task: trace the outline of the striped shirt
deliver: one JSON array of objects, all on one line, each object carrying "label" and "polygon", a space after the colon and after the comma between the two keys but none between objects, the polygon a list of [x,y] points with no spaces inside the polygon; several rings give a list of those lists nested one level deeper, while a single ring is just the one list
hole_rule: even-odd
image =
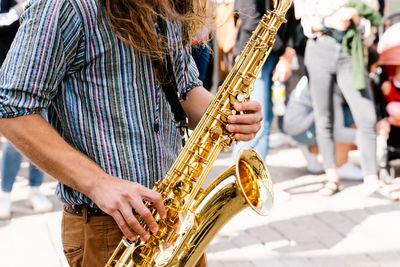
[{"label": "striped shirt", "polygon": [[[110,175],[137,182],[149,187],[166,173],[181,149],[181,136],[174,124],[170,107],[160,86],[156,80],[151,61],[132,47],[119,40],[112,30],[111,23],[101,0],[32,0],[22,16],[20,29],[0,72],[0,117],[7,118],[38,113],[47,107],[50,123],[68,143],[89,157]],[[188,47],[183,47],[181,36],[181,25],[176,22],[169,22],[167,28],[171,56],[179,92],[183,92],[202,84],[198,79],[198,72]],[[70,204],[93,203],[88,197],[60,183],[55,191],[60,200]]]}]

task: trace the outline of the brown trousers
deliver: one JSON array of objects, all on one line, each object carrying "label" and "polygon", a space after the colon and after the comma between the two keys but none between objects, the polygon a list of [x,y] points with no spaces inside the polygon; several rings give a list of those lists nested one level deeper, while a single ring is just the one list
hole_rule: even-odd
[{"label": "brown trousers", "polygon": [[[74,215],[63,211],[62,226],[62,242],[66,258],[71,267],[104,267],[108,260],[123,237],[124,236],[111,216],[95,216],[91,217]],[[204,253],[194,267],[207,267],[207,261]]]}]

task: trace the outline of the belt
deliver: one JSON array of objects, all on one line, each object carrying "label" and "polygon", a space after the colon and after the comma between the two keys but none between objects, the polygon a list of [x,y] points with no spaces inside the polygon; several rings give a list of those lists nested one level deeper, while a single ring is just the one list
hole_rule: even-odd
[{"label": "belt", "polygon": [[81,216],[85,215],[85,217],[98,216],[109,216],[109,215],[98,208],[94,208],[87,205],[86,204],[78,205],[64,204],[64,211],[66,211],[66,212],[74,215]]}]

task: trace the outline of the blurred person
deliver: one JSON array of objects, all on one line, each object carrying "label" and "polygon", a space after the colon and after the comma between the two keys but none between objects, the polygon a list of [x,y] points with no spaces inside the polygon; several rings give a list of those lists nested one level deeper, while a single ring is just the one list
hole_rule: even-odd
[{"label": "blurred person", "polygon": [[237,21],[237,15],[234,11],[234,0],[220,0],[215,12],[216,38],[217,44],[218,66],[218,85],[222,84],[226,77],[229,73],[232,68],[234,63],[233,52],[233,48],[235,44],[239,27]]},{"label": "blurred person", "polygon": [[[146,241],[150,236],[134,215],[133,210],[141,216],[151,232],[157,232],[159,228],[149,209],[144,205],[143,200],[149,201],[162,218],[167,217],[161,194],[151,190],[155,182],[165,175],[177,157],[182,145],[181,131],[176,125],[175,117],[177,109],[182,108],[187,114],[190,128],[194,127],[200,119],[214,97],[201,86],[196,66],[190,52],[190,42],[204,20],[203,10],[197,1],[177,2],[175,6],[168,1],[124,1],[98,0],[80,1],[75,0],[61,1],[32,0],[22,16],[21,25],[0,72],[0,132],[38,166],[59,181],[56,191],[57,196],[64,204],[62,223],[62,239],[65,256],[71,266],[104,266],[125,234],[129,240],[134,240],[139,236]],[[233,115],[228,118],[230,124],[227,128],[237,140],[246,141],[254,137],[259,128],[262,117],[260,105],[254,101],[247,101],[234,106],[237,111],[243,111],[244,115]],[[39,115],[43,109],[47,109],[49,123]],[[207,266],[205,254],[195,266]],[[167,86],[174,86],[173,93],[166,95]]]},{"label": "blurred person", "polygon": [[391,125],[398,127],[400,127],[400,56],[399,54],[400,50],[400,23],[396,23],[387,29],[380,38],[377,49],[379,56],[377,64],[381,67],[385,80],[382,82],[381,89],[384,98],[386,114],[389,115],[384,119]]},{"label": "blurred person", "polygon": [[21,3],[18,3],[14,0],[1,0],[0,3],[0,67],[6,56],[12,41],[18,29],[19,25],[18,21],[19,17],[22,12],[25,5],[27,1],[18,1]]},{"label": "blurred person", "polygon": [[[7,142],[2,146],[1,181],[0,204],[0,219],[9,219],[11,216],[11,191],[22,162],[22,155],[13,147],[11,143]],[[43,181],[44,173],[31,163],[29,165],[29,183],[30,189],[27,201],[28,205],[32,207],[35,212],[47,212],[52,210],[53,204],[40,192],[40,187]]]},{"label": "blurred person", "polygon": [[372,79],[375,91],[375,98],[378,114],[379,121],[377,125],[378,139],[378,160],[380,168],[380,174],[382,178],[394,178],[396,174],[396,168],[391,168],[397,165],[394,163],[400,156],[400,140],[399,136],[400,130],[400,44],[400,23],[395,23],[388,28],[380,37],[377,49],[379,56],[376,68],[372,74]]},{"label": "blurred person", "polygon": [[[295,88],[290,95],[289,100],[284,118],[284,130],[296,141],[307,162],[307,170],[312,173],[321,173],[323,168],[318,159],[319,150],[317,144],[315,126],[314,114],[311,97],[309,89],[307,76],[303,76]],[[336,87],[333,101],[334,121],[334,135],[336,152],[335,156],[338,174],[341,179],[350,179],[355,180],[362,179],[361,169],[354,164],[348,161],[348,152],[356,148],[355,143],[356,129],[354,128],[354,122],[350,111],[347,105],[345,105]]]},{"label": "blurred person", "polygon": [[[11,216],[11,191],[22,161],[22,155],[7,141],[2,147],[1,181],[0,202],[0,219],[9,219]],[[26,0],[19,3],[8,0],[2,0],[0,3],[0,66],[2,65],[10,46],[19,26],[18,19],[23,10],[23,8],[26,4]],[[43,181],[44,174],[37,167],[30,163],[29,170],[29,180],[30,190],[27,201],[28,205],[32,207],[35,212],[46,212],[52,210],[52,203],[41,193],[39,188]]]},{"label": "blurred person", "polygon": [[[292,60],[296,50],[287,46],[288,38],[294,29],[293,21],[291,19],[286,23],[282,24],[275,38],[275,43],[270,54],[261,71],[260,77],[254,82],[254,90],[251,94],[251,99],[256,99],[261,102],[263,115],[262,127],[253,140],[246,142],[239,142],[233,147],[232,160],[235,161],[238,153],[242,147],[250,147],[254,149],[258,152],[262,159],[266,158],[269,146],[269,138],[271,125],[273,118],[271,88],[273,81],[287,82],[291,74],[291,68]],[[233,50],[234,57],[237,57],[249,39],[254,30],[267,10],[273,10],[273,1],[255,0],[250,1],[240,0],[235,0],[235,9],[238,13],[238,17],[240,21],[237,38]]]},{"label": "blurred person", "polygon": [[198,69],[199,73],[199,78],[202,82],[204,87],[208,90],[210,90],[212,86],[212,74],[213,64],[211,48],[212,46],[211,33],[205,28],[200,31],[192,42],[192,55]]},{"label": "blurred person", "polygon": [[385,99],[386,105],[386,111],[388,116],[384,119],[388,124],[393,125],[400,128],[400,65],[398,66],[393,66],[394,71],[394,75],[382,84],[382,92]]},{"label": "blurred person", "polygon": [[[212,87],[212,82],[213,74],[212,76],[213,68],[213,58],[212,54],[213,44],[213,40],[211,31],[209,31],[209,27],[202,27],[191,42],[192,50],[192,55],[198,69],[199,73],[199,78],[203,84],[203,87],[210,91]],[[208,0],[207,3],[207,13],[211,15],[208,16],[211,17],[213,12],[215,4]],[[211,20],[208,24],[212,24]]]},{"label": "blurred person", "polygon": [[330,196],[339,191],[339,177],[336,169],[335,154],[335,147],[333,137],[333,87],[336,82],[349,106],[357,127],[357,137],[358,147],[361,153],[361,164],[364,180],[364,193],[367,197],[378,191],[382,186],[377,174],[376,153],[376,133],[375,129],[376,117],[371,91],[367,83],[361,35],[364,30],[372,25],[377,26],[382,25],[382,18],[376,9],[358,0],[353,1],[313,0],[298,0],[295,5],[301,18],[304,31],[309,40],[306,47],[305,60],[306,67],[309,74],[310,87],[315,117],[317,143],[322,156],[327,180],[320,192],[323,196]]},{"label": "blurred person", "polygon": [[382,16],[386,15],[387,13],[387,4],[386,2],[388,1],[384,0],[378,0],[379,6],[379,11]]}]

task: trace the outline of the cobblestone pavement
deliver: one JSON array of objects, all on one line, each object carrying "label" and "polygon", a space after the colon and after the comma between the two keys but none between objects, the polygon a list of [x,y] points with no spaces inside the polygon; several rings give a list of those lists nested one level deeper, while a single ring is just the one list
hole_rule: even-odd
[{"label": "cobblestone pavement", "polygon": [[[360,184],[356,182],[342,182],[342,191],[330,198],[319,196],[317,192],[323,180],[323,175],[308,175],[305,166],[305,162],[298,148],[283,148],[271,150],[266,162],[273,178],[276,197],[274,207],[269,216],[265,217],[258,216],[251,210],[245,210],[229,221],[208,247],[207,252],[210,267],[231,266],[245,267],[264,266],[272,267],[291,266],[336,266],[400,266],[400,203],[376,197],[366,198],[362,196]],[[46,214],[34,214],[25,204],[25,198],[28,192],[27,180],[23,178],[18,179],[12,194],[13,202],[12,206],[13,218],[8,221],[0,221],[0,266],[23,267],[27,266],[40,267],[67,267],[61,248],[60,232],[61,206],[53,195],[56,183],[52,178],[46,177],[42,189],[54,203],[54,211]],[[222,153],[214,165],[210,177],[215,177],[230,165],[230,153]],[[25,165],[21,175],[26,178],[27,170]],[[394,184],[392,189],[398,189],[400,184]],[[290,193],[290,197],[283,193],[282,191]]]},{"label": "cobblestone pavement", "polygon": [[[272,267],[291,266],[400,266],[400,203],[373,197],[367,198],[362,195],[362,188],[359,182],[343,182],[339,193],[332,197],[322,197],[317,192],[322,185],[324,175],[309,175],[304,167],[305,163],[300,151],[296,148],[271,150],[266,162],[275,185],[276,202],[269,217],[260,217],[250,210],[246,210],[238,215],[224,227],[208,248],[208,255],[211,266],[265,266]],[[389,190],[398,190],[398,184],[392,184]],[[229,154],[227,159],[220,159],[220,163],[228,161]],[[290,193],[289,199],[282,191]]]}]

